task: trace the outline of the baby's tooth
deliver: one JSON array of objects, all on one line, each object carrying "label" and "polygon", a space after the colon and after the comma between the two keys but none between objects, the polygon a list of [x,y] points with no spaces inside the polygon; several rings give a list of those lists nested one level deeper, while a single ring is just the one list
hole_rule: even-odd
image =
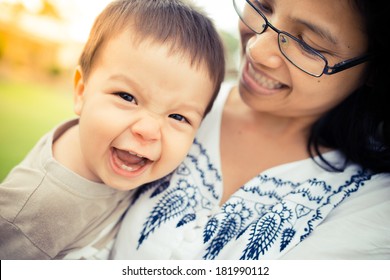
[{"label": "baby's tooth", "polygon": [[121,167],[121,169],[128,171],[132,171],[135,169],[124,164],[122,164]]}]

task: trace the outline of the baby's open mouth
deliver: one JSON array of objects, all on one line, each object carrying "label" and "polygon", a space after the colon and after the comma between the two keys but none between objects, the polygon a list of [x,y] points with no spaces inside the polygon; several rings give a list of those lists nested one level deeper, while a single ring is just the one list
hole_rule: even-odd
[{"label": "baby's open mouth", "polygon": [[152,161],[151,160],[147,158],[132,152],[115,148],[113,148],[113,156],[114,162],[117,166],[123,170],[132,172],[136,171],[144,166],[148,163]]}]

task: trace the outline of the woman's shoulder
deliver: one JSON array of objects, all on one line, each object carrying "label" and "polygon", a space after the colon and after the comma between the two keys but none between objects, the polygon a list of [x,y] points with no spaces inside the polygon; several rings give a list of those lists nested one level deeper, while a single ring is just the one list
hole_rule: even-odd
[{"label": "woman's shoulder", "polygon": [[[388,259],[390,256],[390,249],[388,245],[390,241],[390,221],[387,214],[390,213],[390,173],[375,174],[375,175],[363,171],[353,175],[347,183],[356,186],[356,188],[351,188],[346,192],[342,193],[345,198],[330,212],[319,226],[302,242],[296,247],[285,255],[282,259]],[[364,176],[365,180],[361,180]]]}]

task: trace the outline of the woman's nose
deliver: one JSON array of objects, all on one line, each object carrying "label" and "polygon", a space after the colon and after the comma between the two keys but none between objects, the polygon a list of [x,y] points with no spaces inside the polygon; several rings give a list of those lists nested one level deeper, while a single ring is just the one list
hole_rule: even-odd
[{"label": "woman's nose", "polygon": [[142,141],[148,142],[160,140],[161,138],[161,127],[162,125],[160,119],[156,116],[146,114],[142,116],[131,126],[132,133],[138,138]]},{"label": "woman's nose", "polygon": [[245,50],[246,55],[250,58],[252,62],[257,64],[261,64],[270,68],[276,68],[280,67],[283,63],[283,56],[279,49],[278,42],[277,34],[269,28],[262,34],[254,34],[248,39]]}]

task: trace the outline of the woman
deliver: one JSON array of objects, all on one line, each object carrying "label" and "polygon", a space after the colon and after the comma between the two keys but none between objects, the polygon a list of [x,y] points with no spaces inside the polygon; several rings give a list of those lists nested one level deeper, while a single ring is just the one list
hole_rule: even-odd
[{"label": "woman", "polygon": [[237,86],[225,84],[211,113],[207,116],[188,156],[175,173],[155,183],[146,186],[137,192],[125,218],[112,253],[112,258],[123,259],[390,259],[390,253],[390,157],[389,153],[390,139],[389,111],[385,108],[389,101],[388,89],[385,85],[389,60],[382,37],[387,34],[386,11],[378,1],[366,0],[314,0],[232,0],[240,19],[239,28],[242,45],[242,65]]}]

